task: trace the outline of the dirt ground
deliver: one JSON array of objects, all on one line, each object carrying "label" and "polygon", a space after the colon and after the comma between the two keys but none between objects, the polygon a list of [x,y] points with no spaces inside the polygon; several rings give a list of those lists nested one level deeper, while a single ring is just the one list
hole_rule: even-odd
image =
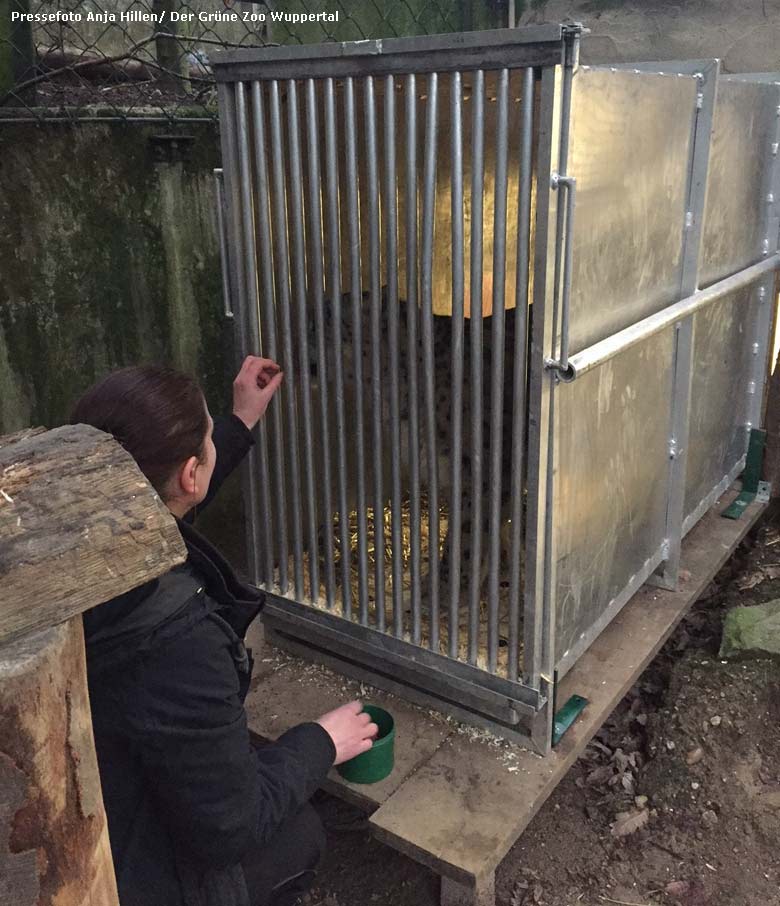
[{"label": "dirt ground", "polygon": [[[780,906],[780,669],[775,661],[722,662],[717,657],[724,614],[730,607],[780,598],[780,532],[767,523],[752,534],[720,574],[575,765],[501,865],[497,877],[498,906],[670,906]],[[322,794],[317,803],[327,827],[331,849],[313,890],[304,901],[312,906],[435,906],[439,903],[437,876],[369,838],[364,814]]]}]

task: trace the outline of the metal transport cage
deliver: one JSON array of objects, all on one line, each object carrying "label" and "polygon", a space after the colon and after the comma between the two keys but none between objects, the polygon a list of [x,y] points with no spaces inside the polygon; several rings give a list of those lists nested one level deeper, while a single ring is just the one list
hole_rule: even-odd
[{"label": "metal transport cage", "polygon": [[227,311],[234,312],[237,353],[267,355],[281,362],[286,381],[260,426],[244,479],[252,578],[267,591],[266,626],[278,644],[423,704],[548,751],[557,682],[645,581],[675,587],[683,537],[744,468],[750,430],[760,426],[771,329],[780,217],[780,77],[723,77],[716,61],[590,67],[578,65],[580,26],[543,26],[433,37],[223,52],[212,61],[219,85],[224,185],[220,190]]}]

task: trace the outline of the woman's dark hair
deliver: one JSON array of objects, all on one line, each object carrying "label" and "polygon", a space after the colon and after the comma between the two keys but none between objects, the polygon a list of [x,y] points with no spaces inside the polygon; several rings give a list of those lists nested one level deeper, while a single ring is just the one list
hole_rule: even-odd
[{"label": "woman's dark hair", "polygon": [[155,490],[163,497],[163,490],[178,466],[192,456],[202,459],[208,422],[203,393],[194,378],[166,367],[146,365],[125,368],[112,372],[88,390],[76,403],[70,419],[71,424],[87,424],[111,434],[132,456]]}]

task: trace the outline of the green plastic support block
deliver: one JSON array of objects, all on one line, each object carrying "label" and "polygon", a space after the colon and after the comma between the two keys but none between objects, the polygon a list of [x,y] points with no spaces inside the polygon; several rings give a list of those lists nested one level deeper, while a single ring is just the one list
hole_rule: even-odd
[{"label": "green plastic support block", "polygon": [[723,517],[736,520],[740,518],[746,509],[755,499],[759,491],[761,470],[763,462],[763,455],[766,436],[766,432],[758,429],[751,429],[745,469],[742,475],[742,490],[740,494],[722,514]]},{"label": "green plastic support block", "polygon": [[553,723],[552,745],[556,746],[588,704],[588,700],[581,696],[577,695],[572,695],[559,711],[555,715]]}]

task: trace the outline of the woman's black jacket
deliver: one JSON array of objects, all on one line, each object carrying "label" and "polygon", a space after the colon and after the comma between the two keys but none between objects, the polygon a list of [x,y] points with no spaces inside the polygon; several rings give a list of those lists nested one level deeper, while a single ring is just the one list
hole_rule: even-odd
[{"label": "woman's black jacket", "polygon": [[[274,744],[256,750],[251,746],[243,703],[250,680],[251,658],[242,641],[248,625],[262,607],[263,593],[240,582],[222,556],[187,522],[178,522],[189,555],[186,562],[165,575],[94,609],[84,616],[89,688],[96,746],[121,906],[247,906],[247,897],[240,860],[263,845],[283,821],[310,798],[334,763],[335,749],[327,732],[315,722],[293,727]],[[213,435],[218,459],[205,505],[252,445],[252,436],[236,416],[216,421]]]}]

